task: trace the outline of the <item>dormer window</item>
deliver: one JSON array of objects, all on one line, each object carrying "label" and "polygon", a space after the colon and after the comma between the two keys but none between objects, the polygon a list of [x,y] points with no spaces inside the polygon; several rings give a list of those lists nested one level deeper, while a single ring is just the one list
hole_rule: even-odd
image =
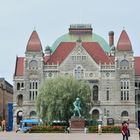
[{"label": "dormer window", "polygon": [[73,61],[85,61],[87,58],[87,56],[82,54],[78,54],[76,55],[72,55],[71,58]]}]

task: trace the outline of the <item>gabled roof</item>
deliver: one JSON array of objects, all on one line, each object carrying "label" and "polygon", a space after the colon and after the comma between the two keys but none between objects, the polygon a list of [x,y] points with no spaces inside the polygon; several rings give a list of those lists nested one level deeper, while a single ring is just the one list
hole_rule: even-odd
[{"label": "gabled roof", "polygon": [[[59,44],[59,45],[51,56],[50,59],[47,60],[47,58],[44,58],[46,64],[61,64],[69,54],[74,48],[76,46],[76,42],[63,42]],[[99,64],[100,63],[104,63],[109,64],[107,63],[112,63],[111,59],[106,54],[97,42],[82,42],[82,45],[89,55],[93,58],[95,62]]]},{"label": "gabled roof", "polygon": [[122,51],[132,51],[132,46],[128,36],[125,30],[123,30],[119,38],[117,45],[117,50]]},{"label": "gabled roof", "polygon": [[97,64],[102,63],[102,64],[105,63],[107,64],[112,63],[112,62],[108,55],[106,55],[106,54],[101,47],[97,42],[83,42],[82,45],[89,54],[94,60]]},{"label": "gabled roof", "polygon": [[[74,42],[63,42],[59,44],[59,45],[51,56],[50,59],[47,59],[49,60],[44,63],[51,64],[61,64],[63,61],[65,59],[75,46],[77,44]],[[46,57],[45,60],[47,60]]]},{"label": "gabled roof", "polygon": [[134,61],[135,73],[136,76],[140,76],[140,57],[134,57]]},{"label": "gabled roof", "polygon": [[33,31],[31,35],[27,44],[26,51],[29,52],[38,52],[42,51],[42,46],[38,35],[36,31]]},{"label": "gabled roof", "polygon": [[15,75],[16,76],[23,76],[24,74],[24,57],[17,57],[16,60]]}]

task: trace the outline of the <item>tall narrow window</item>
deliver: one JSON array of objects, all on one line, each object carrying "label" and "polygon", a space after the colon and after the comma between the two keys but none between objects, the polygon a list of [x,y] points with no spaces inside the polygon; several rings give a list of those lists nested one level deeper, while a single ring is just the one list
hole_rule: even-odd
[{"label": "tall narrow window", "polygon": [[29,100],[35,100],[37,95],[38,89],[38,81],[36,80],[31,80],[30,83],[30,87],[29,96]]},{"label": "tall narrow window", "polygon": [[21,87],[24,88],[24,83],[21,83]]},{"label": "tall narrow window", "polygon": [[106,93],[106,100],[109,100],[109,90],[107,90]]},{"label": "tall narrow window", "polygon": [[31,100],[31,91],[29,91],[29,100]]},{"label": "tall narrow window", "polygon": [[17,90],[20,90],[20,83],[17,83]]},{"label": "tall narrow window", "polygon": [[121,81],[121,89],[123,89],[123,81]]},{"label": "tall narrow window", "polygon": [[104,116],[106,116],[107,115],[106,108],[104,108]]},{"label": "tall narrow window", "polygon": [[78,79],[82,79],[84,76],[84,71],[81,66],[78,66],[75,70],[75,77]]},{"label": "tall narrow window", "polygon": [[20,106],[22,106],[23,102],[23,95],[21,94],[17,96],[17,104]]},{"label": "tall narrow window", "polygon": [[93,86],[93,101],[98,101],[98,86],[94,85],[96,86]]},{"label": "tall narrow window", "polygon": [[127,91],[127,100],[129,100],[129,91]]},{"label": "tall narrow window", "polygon": [[130,81],[128,80],[121,80],[121,100],[126,100],[124,101],[129,100],[129,93],[130,85]]},{"label": "tall narrow window", "polygon": [[33,94],[33,101],[34,99],[34,90],[32,94]]},{"label": "tall narrow window", "polygon": [[138,87],[138,83],[136,81],[135,83],[135,87]]},{"label": "tall narrow window", "polygon": [[121,100],[123,100],[123,91],[121,91]]}]

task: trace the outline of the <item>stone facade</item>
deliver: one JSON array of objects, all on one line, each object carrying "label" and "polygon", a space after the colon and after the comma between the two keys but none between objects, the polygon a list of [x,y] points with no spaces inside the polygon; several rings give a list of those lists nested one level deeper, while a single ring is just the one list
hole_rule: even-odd
[{"label": "stone facade", "polygon": [[113,46],[110,46],[99,36],[93,33],[90,25],[77,25],[71,25],[69,29],[69,33],[66,35],[61,37],[53,44],[52,48],[46,46],[45,53],[43,52],[40,40],[36,31],[33,31],[27,45],[25,53],[25,57],[17,57],[16,66],[14,76],[14,125],[19,123],[20,119],[27,118],[37,118],[37,113],[35,107],[35,99],[37,98],[39,85],[46,79],[52,78],[60,74],[65,75],[73,75],[75,78],[89,81],[89,84],[91,88],[91,99],[92,107],[89,113],[91,114],[91,118],[96,119],[113,118],[115,121],[115,123],[120,123],[125,120],[135,123],[136,118],[135,113],[136,106],[135,101],[135,92],[136,86],[135,82],[137,79],[137,93],[140,89],[140,77],[139,72],[135,73],[137,67],[137,72],[140,68],[136,66],[140,63],[140,58],[139,56],[136,62],[132,48],[131,43],[125,30],[123,30],[117,45],[114,45],[114,32],[112,35],[109,44]]}]

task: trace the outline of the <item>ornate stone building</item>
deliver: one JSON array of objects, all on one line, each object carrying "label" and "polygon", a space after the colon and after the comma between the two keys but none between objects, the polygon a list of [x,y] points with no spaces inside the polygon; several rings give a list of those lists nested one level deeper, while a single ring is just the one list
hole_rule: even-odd
[{"label": "ornate stone building", "polygon": [[17,57],[15,70],[14,77],[14,123],[18,123],[20,119],[27,118],[35,118],[37,114],[35,108],[35,100],[39,94],[38,89],[41,82],[46,79],[52,78],[60,74],[65,75],[73,75],[75,78],[80,79],[87,80],[91,88],[91,97],[92,107],[89,112],[92,118],[102,118],[103,120],[107,120],[104,118],[113,118],[115,121],[115,123],[119,123],[124,120],[128,120],[131,122],[135,122],[140,116],[140,112],[138,106],[136,106],[135,101],[136,99],[140,99],[138,95],[140,90],[140,57],[135,57],[133,54],[133,48],[128,35],[125,30],[122,30],[117,45],[114,44],[114,31],[109,32],[109,44],[100,36],[94,33],[90,24],[74,24],[70,25],[69,32],[56,40],[51,47],[47,46],[44,53],[42,47],[37,31],[33,31],[26,46],[25,57]]}]

